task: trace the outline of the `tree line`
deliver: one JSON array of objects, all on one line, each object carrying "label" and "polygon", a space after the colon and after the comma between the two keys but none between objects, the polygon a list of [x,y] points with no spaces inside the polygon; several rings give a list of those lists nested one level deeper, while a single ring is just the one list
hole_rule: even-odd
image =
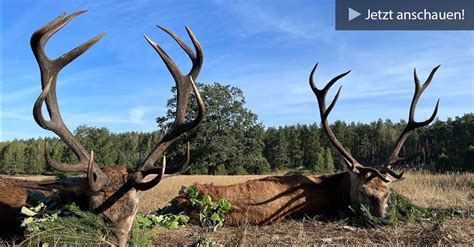
[{"label": "tree line", "polygon": [[[266,128],[258,120],[257,115],[245,107],[245,98],[241,89],[232,86],[215,83],[213,84],[198,84],[206,106],[206,117],[202,124],[182,136],[167,149],[166,154],[169,165],[178,164],[184,159],[184,147],[189,141],[191,149],[191,161],[186,173],[193,174],[263,174],[276,171],[299,170],[310,170],[316,173],[329,173],[344,169],[343,159],[332,146],[319,124],[299,124],[288,126]],[[415,158],[399,166],[403,166],[441,171],[474,171],[474,113],[470,113],[445,121],[437,120],[429,126],[416,130],[405,143],[400,155],[409,156],[415,153],[421,153]],[[173,123],[176,98],[174,97],[167,102],[168,110],[165,116],[156,119],[160,131],[113,133],[106,128],[80,126],[74,130],[74,134],[87,150],[94,150],[96,162],[100,164],[125,164],[131,169],[139,166]],[[390,154],[399,135],[406,123],[380,119],[370,123],[347,123],[343,121],[336,121],[330,126],[337,137],[359,162],[368,166],[381,166]],[[1,157],[0,172],[8,174],[28,173],[33,174],[55,173],[51,168],[46,166],[44,157],[45,143],[52,158],[59,161],[71,163],[77,161],[73,152],[57,137],[49,137],[0,142]],[[190,118],[196,113],[196,102],[190,101]]]}]

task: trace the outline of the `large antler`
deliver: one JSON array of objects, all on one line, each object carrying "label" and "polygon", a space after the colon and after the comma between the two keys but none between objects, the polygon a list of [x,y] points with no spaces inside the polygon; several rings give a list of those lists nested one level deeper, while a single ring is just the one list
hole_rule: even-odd
[{"label": "large antler", "polygon": [[[68,172],[86,172],[88,169],[89,154],[86,150],[73,135],[65,125],[60,114],[56,94],[56,83],[59,71],[86,51],[103,37],[104,33],[98,35],[88,41],[57,58],[52,60],[45,54],[44,48],[50,37],[64,26],[75,17],[85,12],[85,10],[81,10],[65,17],[66,13],[62,14],[33,33],[30,41],[31,47],[39,66],[41,74],[42,91],[34,105],[33,112],[34,119],[40,127],[52,131],[58,135],[75,154],[79,159],[78,163],[71,165],[60,163],[53,160],[50,156],[46,147],[45,152],[46,161],[49,165],[58,170]],[[97,181],[90,179],[90,187],[94,190],[105,184],[107,179],[106,175],[102,173],[100,169],[93,165],[93,171],[97,177]],[[45,101],[47,109],[49,114],[50,120],[45,119],[42,112],[42,106]]]},{"label": "large antler", "polygon": [[[203,60],[203,51],[197,39],[191,30],[186,26],[186,30],[191,40],[196,51],[195,53],[177,36],[171,31],[161,26],[157,26],[172,37],[188,55],[192,62],[192,68],[188,74],[183,75],[177,66],[162,48],[151,39],[145,35],[145,38],[148,42],[156,51],[164,62],[176,83],[177,92],[176,115],[174,123],[171,128],[163,137],[145,160],[143,164],[135,173],[132,181],[133,187],[139,190],[146,190],[151,188],[160,182],[162,176],[159,175],[153,179],[147,182],[142,181],[145,176],[149,174],[163,174],[165,167],[162,163],[161,169],[154,166],[154,164],[163,153],[176,138],[182,134],[194,128],[203,120],[205,112],[204,103],[194,81],[197,77],[202,66]],[[192,90],[196,98],[198,106],[198,113],[194,120],[186,122],[186,115],[188,108],[189,96]]]},{"label": "large antler", "polygon": [[311,87],[317,99],[320,113],[321,121],[324,130],[329,139],[334,146],[343,157],[347,167],[350,171],[357,172],[363,174],[372,173],[371,177],[378,177],[385,182],[389,182],[389,180],[384,176],[376,169],[362,166],[343,146],[337,139],[335,135],[332,131],[329,125],[327,118],[334,106],[339,96],[342,86],[340,86],[334,98],[330,104],[328,108],[326,108],[326,97],[327,93],[331,87],[333,85],[340,79],[350,73],[350,70],[337,76],[330,80],[322,90],[318,89],[315,84],[314,79],[314,74],[317,68],[318,64],[316,64],[312,70],[310,74],[309,81]]},{"label": "large antler", "polygon": [[409,113],[409,120],[398,139],[393,151],[386,163],[386,165],[389,169],[391,165],[411,159],[417,155],[406,157],[399,157],[399,153],[408,136],[410,135],[412,131],[418,128],[425,126],[429,124],[433,121],[436,116],[438,110],[439,102],[439,98],[436,104],[435,108],[430,118],[422,122],[417,122],[414,118],[416,106],[419,99],[421,95],[431,82],[433,78],[435,73],[440,66],[439,65],[433,68],[429,76],[423,85],[421,85],[419,80],[415,68],[414,73],[415,91],[411,103]]},{"label": "large antler", "polygon": [[326,108],[326,97],[327,93],[333,84],[334,84],[340,79],[350,73],[350,70],[337,76],[330,80],[324,88],[320,90],[316,86],[314,80],[314,74],[317,68],[318,64],[316,64],[312,70],[309,79],[310,85],[317,99],[320,113],[321,121],[323,128],[329,139],[334,146],[343,157],[349,170],[353,170],[355,165],[359,164],[343,146],[338,140],[330,128],[327,118],[334,106],[339,96],[342,86],[340,86],[334,98],[328,108]]}]

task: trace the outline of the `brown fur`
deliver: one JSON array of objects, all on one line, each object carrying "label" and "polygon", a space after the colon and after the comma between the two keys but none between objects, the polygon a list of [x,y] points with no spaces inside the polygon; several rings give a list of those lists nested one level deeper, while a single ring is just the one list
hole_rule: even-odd
[{"label": "brown fur", "polygon": [[[68,196],[74,196],[73,200],[82,205],[89,205],[88,208],[95,208],[100,205],[113,194],[127,181],[128,175],[126,166],[109,165],[102,168],[102,170],[109,178],[108,183],[99,191],[95,193],[91,193],[88,186],[86,177],[58,179],[49,181],[43,186],[39,185],[41,182],[3,178],[0,179],[0,213],[1,217],[0,226],[1,237],[9,237],[20,234],[20,211],[22,207],[26,205],[28,190],[43,192],[47,196],[51,196],[54,194],[53,189],[57,189],[61,195]],[[100,214],[105,221],[116,229],[119,242],[125,244],[128,238],[128,234],[132,226],[134,218],[137,212],[139,203],[138,192],[134,189],[130,189],[126,194],[119,199],[109,208]]]},{"label": "brown fur", "polygon": [[[109,225],[113,226],[116,230],[116,234],[120,244],[125,244],[128,238],[128,234],[131,229],[136,214],[138,210],[139,198],[138,199],[139,192],[132,188],[123,196],[109,208],[100,214]],[[104,201],[115,193],[123,184],[127,182],[128,174],[126,166],[120,165],[121,166],[112,165],[103,167],[102,170],[109,178],[108,182],[99,192],[92,194],[90,200],[91,208],[96,208],[101,205]]]},{"label": "brown fur", "polygon": [[[238,184],[225,186],[215,186],[211,184],[194,184],[201,193],[212,196],[213,200],[224,199],[229,200],[232,206],[230,211],[226,216],[226,224],[230,225],[251,224],[259,225],[275,222],[287,218],[300,218],[306,216],[312,216],[322,213],[333,213],[351,205],[357,209],[361,203],[367,203],[375,214],[382,216],[387,201],[388,191],[386,184],[378,178],[368,179],[364,176],[349,172],[345,172],[336,174],[318,177],[314,176],[295,175],[289,176],[274,176],[253,180]],[[187,207],[187,200],[181,196],[173,199],[172,204],[177,204],[185,207],[188,212],[194,210]]]},{"label": "brown fur", "polygon": [[0,214],[1,218],[0,231],[0,238],[9,237],[13,236],[19,232],[21,223],[19,219],[19,215],[22,207],[26,204],[26,200],[28,195],[28,190],[39,191],[48,196],[52,195],[52,190],[39,186],[37,182],[33,181],[22,180],[6,178],[0,178]]}]

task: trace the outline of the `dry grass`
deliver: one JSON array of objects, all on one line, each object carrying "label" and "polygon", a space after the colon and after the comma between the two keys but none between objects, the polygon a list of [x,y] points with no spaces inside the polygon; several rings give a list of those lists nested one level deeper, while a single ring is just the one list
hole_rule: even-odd
[{"label": "dry grass", "polygon": [[288,220],[277,224],[261,226],[253,226],[245,225],[238,227],[224,227],[215,232],[209,232],[199,226],[190,226],[176,230],[166,230],[162,228],[155,228],[153,243],[158,246],[191,246],[206,237],[226,246],[284,246],[345,245],[379,245],[388,246],[411,245],[431,246],[436,245],[467,245],[472,246],[474,242],[474,219],[452,219],[440,224],[425,223],[380,227],[375,229],[350,227],[343,221],[331,222],[325,222],[318,220]]},{"label": "dry grass", "polygon": [[56,177],[52,176],[36,175],[18,175],[12,176],[8,175],[0,174],[0,178],[11,178],[24,180],[35,181],[40,181],[48,179],[52,179]]},{"label": "dry grass", "polygon": [[448,208],[452,207],[470,209],[470,210],[474,209],[474,174],[432,174],[424,172],[412,172],[407,174],[405,180],[393,184],[393,188],[398,192],[402,194],[420,206],[431,208]]}]

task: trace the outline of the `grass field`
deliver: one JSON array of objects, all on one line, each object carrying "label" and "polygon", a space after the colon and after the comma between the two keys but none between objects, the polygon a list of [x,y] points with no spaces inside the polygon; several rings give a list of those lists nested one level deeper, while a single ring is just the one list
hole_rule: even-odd
[{"label": "grass field", "polygon": [[[462,209],[460,214],[439,222],[432,222],[428,221],[411,224],[399,224],[395,226],[386,226],[373,229],[349,226],[343,219],[330,222],[316,219],[298,220],[288,220],[273,225],[257,226],[244,225],[239,227],[224,227],[215,232],[210,232],[197,226],[190,226],[176,230],[167,230],[160,228],[155,228],[151,234],[154,244],[162,246],[192,245],[203,239],[208,238],[226,246],[258,246],[262,245],[271,246],[275,245],[286,246],[300,246],[330,244],[335,245],[347,244],[352,245],[450,245],[455,244],[474,245],[474,174],[435,174],[416,172],[411,172],[406,175],[406,179],[393,184],[392,189],[406,196],[416,204],[424,207],[442,210],[452,208]],[[164,206],[176,195],[182,186],[190,185],[196,182],[203,183],[213,183],[217,185],[224,185],[242,182],[263,176],[173,176],[165,179],[156,187],[141,194],[141,200],[140,211],[145,212],[153,211]]]}]

